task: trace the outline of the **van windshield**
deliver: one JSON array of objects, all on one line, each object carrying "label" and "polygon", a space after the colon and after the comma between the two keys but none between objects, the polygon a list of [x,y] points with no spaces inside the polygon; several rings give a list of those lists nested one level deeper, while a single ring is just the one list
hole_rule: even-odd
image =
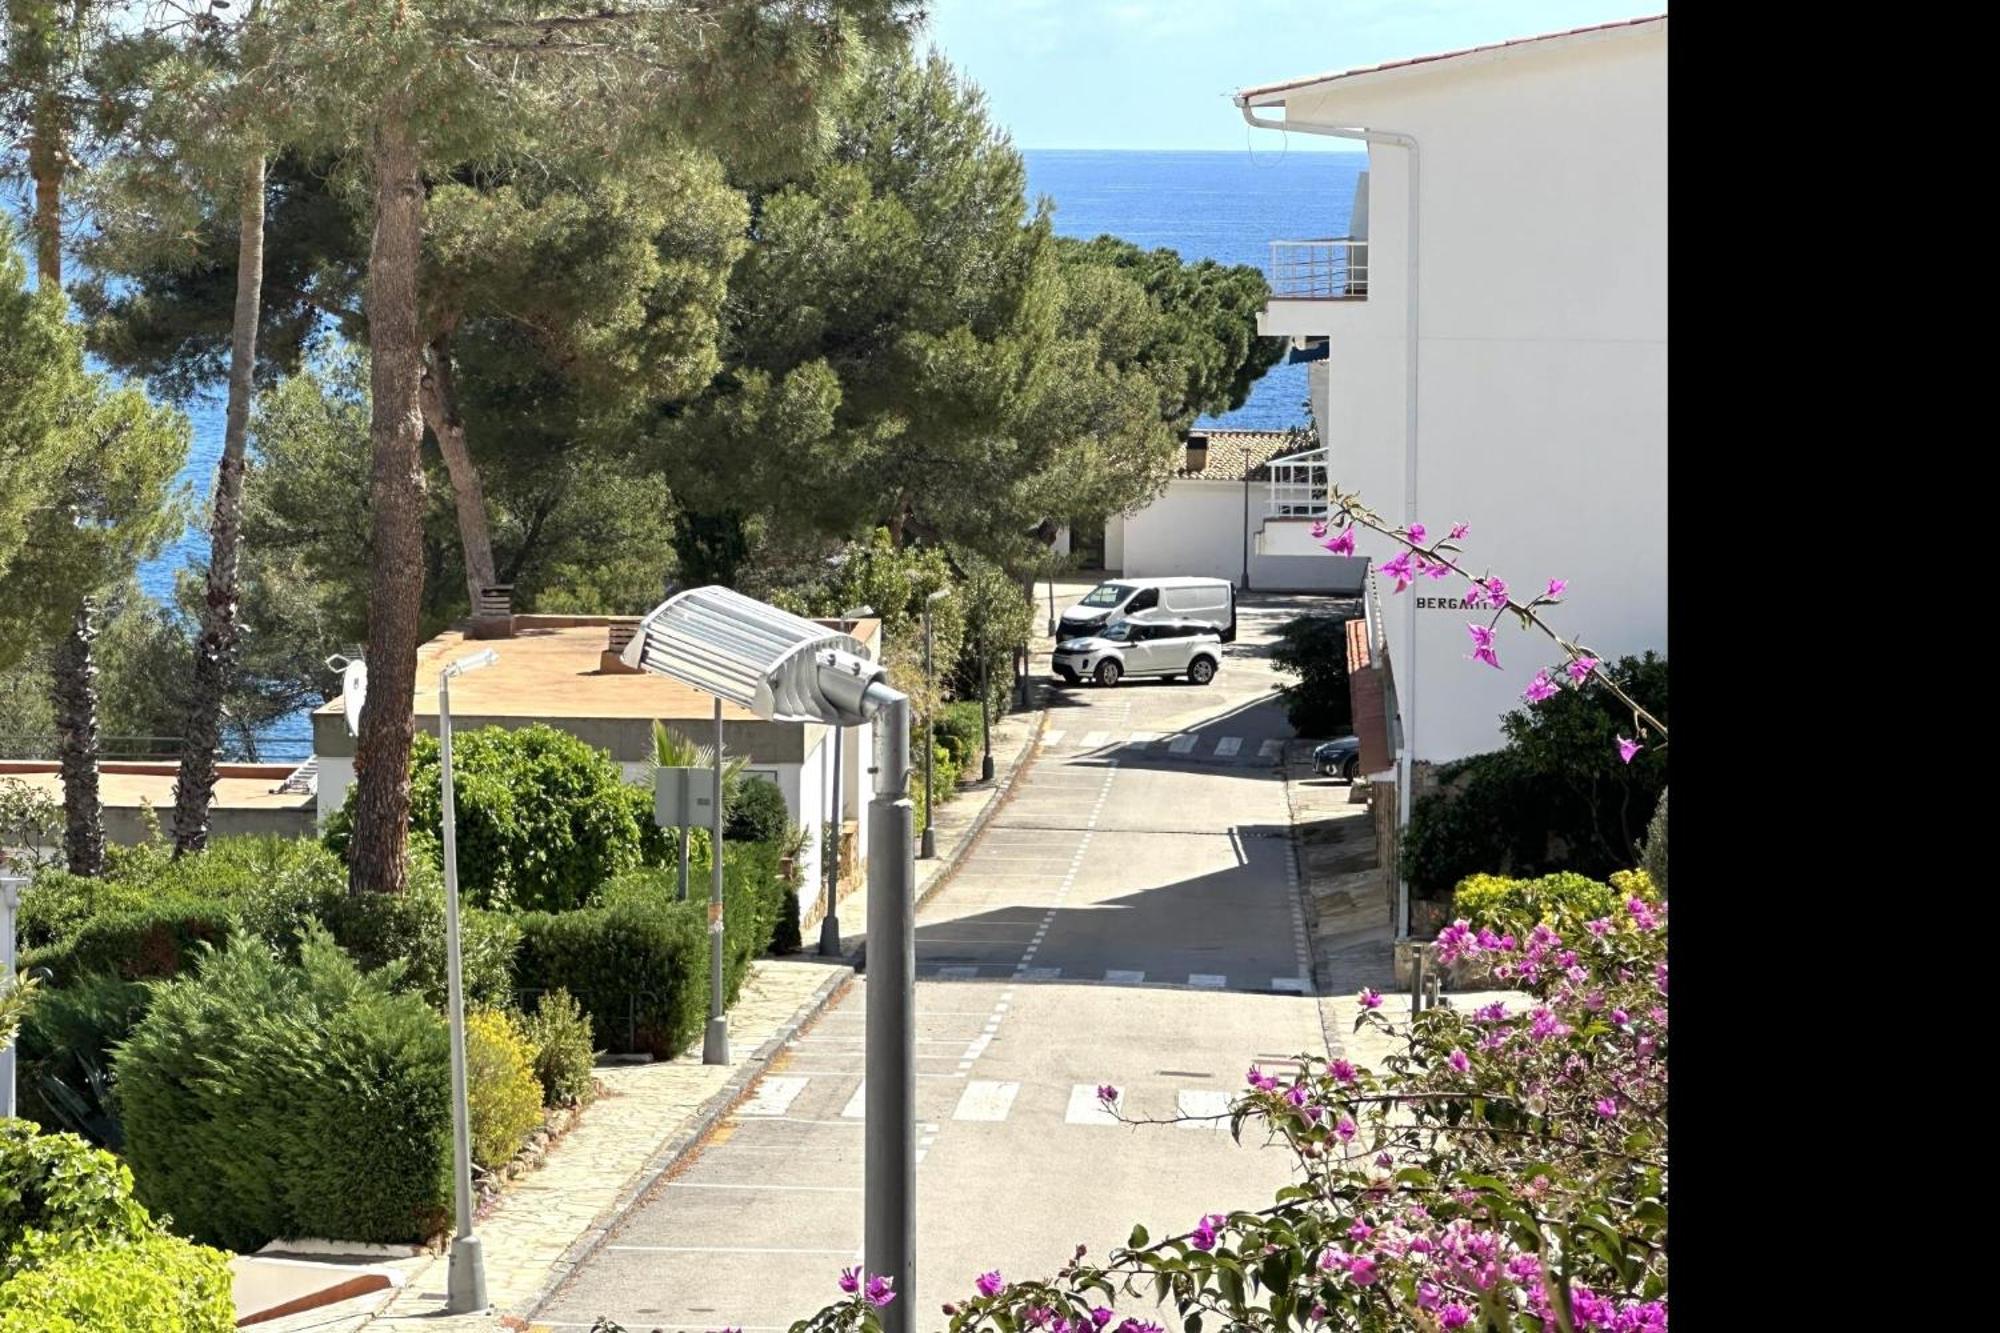
[{"label": "van windshield", "polygon": [[1080,605],[1091,607],[1110,607],[1121,603],[1132,591],[1131,586],[1112,583],[1107,583],[1098,586],[1081,601]]}]

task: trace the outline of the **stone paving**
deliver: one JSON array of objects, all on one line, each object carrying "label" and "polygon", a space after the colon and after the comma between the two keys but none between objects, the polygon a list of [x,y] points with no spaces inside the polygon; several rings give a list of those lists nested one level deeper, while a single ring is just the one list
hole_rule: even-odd
[{"label": "stone paving", "polygon": [[[866,887],[842,897],[839,910],[845,959],[817,959],[809,953],[757,962],[729,1016],[732,1065],[704,1066],[698,1048],[668,1063],[601,1066],[596,1073],[606,1092],[549,1154],[543,1167],[517,1181],[478,1219],[491,1311],[452,1317],[444,1314],[447,1262],[444,1252],[352,1260],[392,1268],[403,1278],[401,1287],[261,1324],[259,1333],[383,1333],[396,1327],[460,1333],[535,1329],[531,1314],[538,1303],[596,1246],[608,1224],[738,1100],[786,1038],[820,1012],[853,978],[854,955],[864,938]],[[940,888],[1031,756],[1045,718],[1036,681],[1031,710],[996,720],[991,733],[997,772],[993,784],[973,784],[938,809],[936,857],[916,862],[919,897]],[[814,947],[817,928],[807,930],[807,949]],[[1036,645],[1046,662],[1047,642]]]}]

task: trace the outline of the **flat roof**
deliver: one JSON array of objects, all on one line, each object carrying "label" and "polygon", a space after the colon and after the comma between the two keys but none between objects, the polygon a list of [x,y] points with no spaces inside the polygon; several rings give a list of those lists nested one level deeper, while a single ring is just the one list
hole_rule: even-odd
[{"label": "flat roof", "polygon": [[1445,52],[1425,55],[1243,88],[1233,96],[1237,105],[1282,103],[1284,99],[1275,95],[1342,81],[1354,80],[1417,66],[1495,54],[1531,44],[1545,43],[1607,33],[1666,22],[1667,14],[1654,14],[1508,40]]},{"label": "flat roof", "polygon": [[[313,807],[317,798],[312,791],[288,792],[278,790],[294,770],[294,765],[222,765],[211,804],[216,808],[244,811],[288,811]],[[100,799],[106,807],[135,809],[146,803],[162,811],[171,811],[175,803],[174,788],[178,774],[178,764],[105,762],[99,770]],[[0,777],[14,778],[61,804],[64,794],[58,764],[25,761],[0,764]]]},{"label": "flat roof", "polygon": [[[470,718],[579,719],[689,721],[713,718],[714,698],[661,675],[602,670],[611,625],[637,625],[640,617],[579,617],[516,615],[512,638],[472,639],[462,630],[447,631],[419,647],[413,712],[420,718],[437,716],[437,672],[452,660],[488,647],[497,654],[493,665],[456,677],[451,686],[453,715]],[[878,654],[880,619],[858,619],[848,633]],[[761,721],[755,714],[725,702],[722,715],[728,721]],[[339,716],[343,707],[337,699],[314,711]]]}]

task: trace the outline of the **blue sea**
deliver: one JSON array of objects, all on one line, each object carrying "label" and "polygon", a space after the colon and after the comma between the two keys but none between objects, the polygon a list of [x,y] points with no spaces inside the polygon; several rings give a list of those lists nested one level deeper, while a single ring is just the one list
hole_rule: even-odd
[{"label": "blue sea", "polygon": [[[1087,238],[1109,233],[1148,249],[1166,247],[1183,257],[1265,267],[1270,240],[1344,234],[1365,154],[1261,149],[1223,152],[1164,152],[1036,150],[1025,151],[1030,201],[1046,195],[1054,204],[1054,225],[1059,234]],[[1263,377],[1241,408],[1201,424],[1242,429],[1280,430],[1305,421],[1305,367],[1280,365]],[[210,490],[223,433],[223,395],[220,387],[190,408],[195,441],[184,477],[198,500]],[[205,556],[205,532],[194,529],[139,572],[142,585],[156,597],[170,598],[178,569]],[[271,729],[274,757],[289,757],[309,746],[310,730],[303,714]]]}]

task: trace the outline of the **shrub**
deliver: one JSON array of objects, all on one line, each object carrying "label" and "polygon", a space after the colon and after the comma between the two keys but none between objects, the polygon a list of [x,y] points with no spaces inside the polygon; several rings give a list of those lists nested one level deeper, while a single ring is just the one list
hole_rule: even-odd
[{"label": "shrub", "polygon": [[1563,872],[1532,879],[1519,879],[1493,875],[1471,875],[1455,888],[1453,912],[1475,929],[1484,927],[1522,937],[1537,924],[1545,924],[1567,939],[1582,931],[1589,921],[1620,916],[1624,906],[1633,896],[1657,903],[1661,896],[1643,871],[1616,872],[1608,885],[1573,873]]},{"label": "shrub", "polygon": [[1309,737],[1328,737],[1346,734],[1352,727],[1351,699],[1348,688],[1346,615],[1305,615],[1287,622],[1280,630],[1270,657],[1279,671],[1301,678],[1282,690],[1289,722],[1298,734]]},{"label": "shrub", "polygon": [[112,1048],[126,1037],[145,1012],[151,993],[145,984],[103,974],[83,978],[68,987],[38,989],[28,1009],[17,1044],[19,1097],[22,1115],[47,1130],[73,1133],[96,1145],[116,1150],[123,1142],[114,1099]]},{"label": "shrub", "polygon": [[1642,867],[1664,895],[1668,890],[1667,867],[1668,836],[1667,791],[1663,786],[1657,807],[1649,825],[1642,855]]},{"label": "shrub", "polygon": [[12,1264],[20,1251],[50,1239],[77,1245],[124,1244],[148,1234],[154,1229],[146,1212],[132,1196],[132,1173],[115,1157],[70,1134],[43,1134],[21,1119],[0,1119],[0,1254]]},{"label": "shrub", "polygon": [[746,842],[778,842],[783,840],[790,823],[789,813],[782,791],[772,782],[756,778],[747,778],[738,784],[729,801],[725,814],[724,835],[726,840]]},{"label": "shrub", "polygon": [[165,1234],[152,1234],[132,1244],[65,1250],[0,1282],[0,1333],[100,1333],[103,1329],[128,1333],[232,1333],[236,1325],[229,1255]]},{"label": "shrub", "polygon": [[953,764],[961,771],[976,765],[981,755],[982,721],[979,703],[974,699],[950,704],[941,709],[935,723],[936,740],[950,754]]},{"label": "shrub", "polygon": [[282,1236],[316,1236],[370,1242],[421,1242],[438,1232],[448,1216],[450,1121],[448,1040],[444,1024],[417,996],[393,990],[395,968],[365,974],[317,927],[301,945],[299,965],[286,965],[260,944],[241,940],[205,959],[198,973],[160,984],[148,1012],[114,1056],[128,1153],[141,1202],[171,1213],[179,1227],[200,1240],[246,1251]]},{"label": "shrub", "polygon": [[128,980],[163,979],[181,975],[205,948],[221,945],[230,938],[239,918],[229,905],[210,900],[172,898],[137,906],[122,907],[85,920],[65,941],[28,953],[24,966],[49,968],[58,987],[88,975],[111,973]]},{"label": "shrub", "polygon": [[535,1049],[514,1018],[502,1009],[476,1009],[468,1011],[465,1030],[468,1097],[473,1160],[490,1170],[505,1165],[519,1151],[528,1134],[542,1123],[542,1098],[534,1067]]},{"label": "shrub", "polygon": [[[482,906],[558,911],[587,905],[597,888],[617,873],[642,863],[642,802],[628,794],[621,769],[605,752],[568,733],[540,724],[514,730],[489,726],[456,734],[453,750],[460,883],[469,900]],[[434,738],[420,734],[412,753],[410,827],[439,837],[441,819],[439,746]],[[343,857],[351,835],[354,790],[328,824],[326,844]]]},{"label": "shrub", "polygon": [[541,995],[532,1015],[525,1021],[525,1031],[534,1051],[534,1071],[541,1088],[543,1104],[552,1106],[581,1104],[592,1096],[594,1055],[591,1024],[569,992],[559,988]]},{"label": "shrub", "polygon": [[104,877],[73,876],[59,867],[41,871],[23,891],[17,921],[20,946],[28,953],[67,941],[86,923],[96,916],[145,907],[151,895],[144,886]]},{"label": "shrub", "polygon": [[[328,907],[325,921],[335,940],[353,956],[363,969],[371,971],[392,963],[404,964],[395,981],[400,988],[416,992],[441,1013],[447,1002],[447,951],[444,892],[433,871],[426,882],[413,882],[404,894],[344,895]],[[517,919],[509,914],[462,906],[460,916],[463,977],[468,1005],[504,1005],[512,1000],[512,961],[521,934]]]}]

